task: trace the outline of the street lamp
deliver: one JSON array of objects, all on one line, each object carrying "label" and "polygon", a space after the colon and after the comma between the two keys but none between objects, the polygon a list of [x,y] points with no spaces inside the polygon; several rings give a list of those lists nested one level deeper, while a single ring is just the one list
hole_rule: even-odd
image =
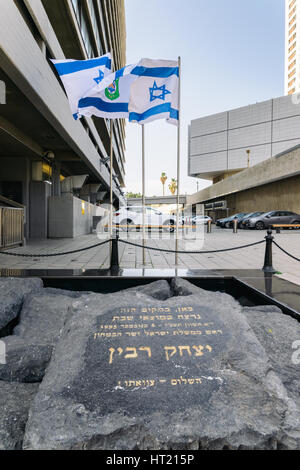
[{"label": "street lamp", "polygon": [[247,158],[248,162],[248,168],[250,168],[250,155],[251,151],[249,150],[246,151],[246,152],[248,156]]}]

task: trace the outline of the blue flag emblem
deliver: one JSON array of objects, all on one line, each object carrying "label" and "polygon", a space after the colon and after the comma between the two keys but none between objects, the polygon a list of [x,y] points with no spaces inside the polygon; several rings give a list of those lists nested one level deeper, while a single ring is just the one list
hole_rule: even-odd
[{"label": "blue flag emblem", "polygon": [[158,87],[156,82],[155,80],[152,88],[149,88],[150,94],[150,102],[152,102],[157,99],[161,99],[161,100],[165,101],[165,97],[167,94],[171,94],[171,92],[170,91],[166,89],[166,85],[162,85],[161,87]]}]

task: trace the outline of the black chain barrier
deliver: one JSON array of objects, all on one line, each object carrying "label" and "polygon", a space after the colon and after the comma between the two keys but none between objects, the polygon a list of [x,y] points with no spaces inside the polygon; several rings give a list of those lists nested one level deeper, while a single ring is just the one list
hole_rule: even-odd
[{"label": "black chain barrier", "polygon": [[287,255],[297,261],[300,262],[300,259],[291,254],[284,249],[280,246],[273,240],[273,244],[277,246],[277,248],[278,248]]},{"label": "black chain barrier", "polygon": [[89,250],[93,248],[99,247],[104,245],[109,242],[113,240],[109,239],[103,242],[87,247],[80,249],[60,253],[44,254],[22,254],[3,251],[0,251],[0,254],[11,256],[20,257],[32,258],[51,257],[73,254]]},{"label": "black chain barrier", "polygon": [[198,251],[189,251],[173,250],[148,246],[127,241],[119,238],[119,236],[113,239],[108,239],[100,243],[83,248],[65,252],[46,254],[25,254],[0,251],[0,254],[10,256],[30,258],[44,258],[68,255],[86,251],[95,248],[99,247],[111,242],[113,243],[112,247],[113,247],[111,262],[113,266],[118,266],[118,252],[117,248],[118,242],[128,245],[149,250],[176,254],[209,254],[233,251],[255,246],[266,243],[265,264],[263,268],[264,271],[276,272],[272,266],[272,246],[273,244],[284,253],[300,263],[300,259],[292,255],[275,242],[272,236],[272,231],[268,229],[268,234],[265,240],[240,246],[216,250]]},{"label": "black chain barrier", "polygon": [[266,242],[263,240],[257,242],[241,246],[224,249],[217,250],[203,251],[186,251],[172,250],[160,248],[146,246],[144,245],[137,244],[120,239],[118,241],[124,244],[130,245],[154,251],[173,253],[174,255],[175,253],[182,254],[207,254],[223,252],[232,251],[254,246],[261,244]]}]

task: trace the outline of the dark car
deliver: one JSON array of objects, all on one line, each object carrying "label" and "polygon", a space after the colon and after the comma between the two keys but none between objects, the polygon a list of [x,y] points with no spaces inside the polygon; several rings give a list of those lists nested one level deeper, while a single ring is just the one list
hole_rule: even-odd
[{"label": "dark car", "polygon": [[237,213],[239,214],[235,214],[230,217],[223,219],[220,222],[220,226],[223,228],[229,228],[233,227],[234,220],[237,220],[238,222],[248,213]]},{"label": "dark car", "polygon": [[218,219],[216,222],[216,226],[219,226],[220,227],[222,222],[224,219],[223,217],[222,219]]},{"label": "dark car", "polygon": [[257,217],[265,213],[266,212],[253,212],[249,214],[248,214],[244,217],[243,217],[239,223],[239,228],[243,228],[244,229],[249,228],[249,222],[251,218]]},{"label": "dark car", "polygon": [[261,215],[257,217],[252,217],[249,221],[249,227],[259,229],[257,230],[262,230],[277,224],[300,224],[300,215],[292,212],[286,211],[271,211]]}]

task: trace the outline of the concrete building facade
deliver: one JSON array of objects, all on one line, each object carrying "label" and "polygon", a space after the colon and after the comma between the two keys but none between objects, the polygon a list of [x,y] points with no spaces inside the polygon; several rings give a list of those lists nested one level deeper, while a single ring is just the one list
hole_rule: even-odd
[{"label": "concrete building facade", "polygon": [[[275,210],[286,210],[295,212],[300,214],[300,145],[297,146],[242,171],[204,189],[203,190],[188,197],[187,202],[187,207],[193,207],[195,212],[196,204],[203,204],[207,214],[211,215],[215,221],[215,219],[241,212],[249,212],[261,211],[265,212]],[[223,210],[210,210],[211,205],[222,201]]]},{"label": "concrete building facade", "polygon": [[300,143],[300,103],[295,103],[291,96],[284,96],[278,98],[213,115],[193,120],[189,127],[189,141],[188,172],[189,176],[210,180],[216,183],[246,168],[254,166]]},{"label": "concrete building facade", "polygon": [[297,93],[300,91],[300,18],[300,0],[285,0],[285,95]]},{"label": "concrete building facade", "polygon": [[[57,237],[67,234],[78,235],[90,232],[94,203],[108,200],[110,186],[110,168],[106,158],[109,152],[110,122],[104,119],[85,118],[79,121],[73,119],[65,92],[50,59],[89,59],[112,51],[115,69],[122,68],[126,62],[126,49],[125,6],[122,0],[2,0],[0,20],[0,81],[1,85],[0,114],[0,195],[24,205],[26,209],[26,222],[25,233],[27,238],[44,238],[50,235]],[[114,158],[113,163],[113,193],[116,206],[123,200],[125,149],[125,121],[119,120],[114,124],[113,139]],[[68,207],[70,211],[61,224],[58,219],[58,208],[67,215]]]}]

